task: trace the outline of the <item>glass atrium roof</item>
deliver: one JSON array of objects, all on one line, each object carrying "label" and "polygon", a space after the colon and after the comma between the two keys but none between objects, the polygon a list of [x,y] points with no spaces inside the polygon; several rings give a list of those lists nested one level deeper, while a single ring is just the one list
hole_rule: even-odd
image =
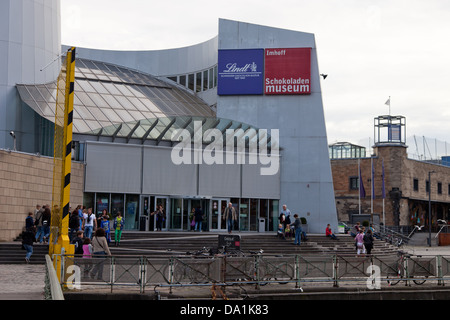
[{"label": "glass atrium roof", "polygon": [[[172,126],[187,125],[183,122],[195,116],[202,119],[211,118],[216,120],[214,111],[204,102],[184,89],[173,86],[150,75],[111,64],[83,59],[77,59],[75,75],[74,112],[73,130],[75,134],[83,134],[143,138],[153,125],[151,132],[145,138],[153,139],[162,137],[165,141],[170,131],[165,128],[173,121],[178,125]],[[47,84],[17,85],[21,99],[40,115],[50,121],[55,123],[55,113],[57,93],[57,81]],[[165,134],[161,136],[164,130]]]},{"label": "glass atrium roof", "polygon": [[[119,138],[134,139],[164,141],[179,141],[171,138],[176,129],[187,129],[193,138],[195,131],[195,125],[197,121],[201,122],[203,133],[209,129],[218,129],[223,136],[223,142],[227,143],[226,129],[235,130],[236,135],[249,137],[246,145],[252,142],[266,143],[268,147],[274,147],[278,141],[272,141],[271,134],[266,134],[251,126],[237,121],[217,118],[215,113],[207,104],[187,90],[165,82],[150,75],[111,64],[83,59],[76,59],[74,103],[73,134],[79,134]],[[57,81],[46,84],[18,84],[17,86],[21,99],[42,117],[55,123],[55,114],[57,94]],[[211,137],[206,135],[203,142],[208,143]]]}]

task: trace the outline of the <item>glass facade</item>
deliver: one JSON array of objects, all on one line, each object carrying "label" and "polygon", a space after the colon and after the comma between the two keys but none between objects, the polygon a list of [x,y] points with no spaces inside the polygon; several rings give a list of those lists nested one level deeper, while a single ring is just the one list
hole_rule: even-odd
[{"label": "glass facade", "polygon": [[[81,134],[102,135],[125,137],[136,134],[135,126],[141,121],[147,120],[151,123],[160,118],[167,118],[184,116],[215,117],[214,113],[209,106],[196,96],[160,80],[150,75],[110,64],[82,59],[76,59],[74,105],[73,132]],[[32,85],[17,84],[17,86],[21,99],[43,118],[54,123],[57,91],[57,81],[48,84]],[[187,84],[192,91],[197,87],[202,90],[202,72],[197,78],[195,74],[190,74]],[[145,134],[145,122],[141,127],[141,135]],[[196,79],[201,79],[197,86]],[[179,81],[184,81],[181,76]]]},{"label": "glass facade", "polygon": [[[125,213],[125,230],[157,231],[156,220],[152,213],[156,211],[157,206],[163,205],[165,217],[161,230],[184,231],[194,230],[191,226],[193,210],[200,208],[203,213],[202,231],[227,231],[227,226],[223,219],[224,211],[230,201],[238,212],[239,220],[233,229],[245,232],[276,231],[278,222],[279,210],[279,200],[269,199],[227,198],[207,199],[183,198],[159,196],[124,194],[90,193],[84,193],[84,204],[85,208],[94,207],[98,217],[105,208],[113,220],[119,211]],[[259,221],[264,219],[264,230],[261,230]]]},{"label": "glass facade", "polygon": [[217,70],[218,72],[217,65],[208,69],[194,73],[182,75],[174,75],[166,76],[168,79],[179,84],[180,85],[192,91],[197,93],[209,90],[217,87]]}]

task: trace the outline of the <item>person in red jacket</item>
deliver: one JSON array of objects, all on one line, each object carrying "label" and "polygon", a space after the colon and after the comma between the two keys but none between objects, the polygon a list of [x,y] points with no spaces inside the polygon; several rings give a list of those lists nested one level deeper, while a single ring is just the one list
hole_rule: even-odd
[{"label": "person in red jacket", "polygon": [[335,234],[334,235],[331,229],[330,224],[327,224],[326,231],[326,236],[329,237],[334,240],[338,240],[338,239]]}]

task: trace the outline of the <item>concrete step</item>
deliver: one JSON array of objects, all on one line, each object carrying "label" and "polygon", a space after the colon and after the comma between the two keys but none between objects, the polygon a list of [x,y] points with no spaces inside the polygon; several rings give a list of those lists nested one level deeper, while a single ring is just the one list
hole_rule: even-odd
[{"label": "concrete step", "polygon": [[[124,232],[119,248],[114,246],[114,235],[110,245],[110,249],[113,255],[143,255],[147,256],[158,255],[168,256],[175,255],[183,255],[189,252],[196,252],[204,247],[216,249],[218,245],[218,234],[205,232],[201,233],[193,232]],[[278,255],[289,254],[330,255],[355,255],[354,239],[347,235],[340,235],[338,241],[328,238],[323,235],[308,235],[308,241],[302,242],[301,246],[294,246],[291,239],[285,240],[278,238],[272,233],[257,234],[241,233],[241,251],[246,252],[256,252],[262,249],[265,254],[274,254]],[[21,250],[21,243],[17,241],[12,243],[0,243],[0,264],[10,264],[25,263],[25,250]],[[31,264],[45,263],[45,256],[48,252],[48,245],[35,244]],[[397,252],[397,248],[382,241],[376,240],[372,254],[393,254]]]}]

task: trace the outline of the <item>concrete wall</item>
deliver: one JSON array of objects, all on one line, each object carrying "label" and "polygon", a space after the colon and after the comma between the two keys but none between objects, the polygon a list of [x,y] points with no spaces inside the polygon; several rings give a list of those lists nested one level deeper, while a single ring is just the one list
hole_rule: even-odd
[{"label": "concrete wall", "polygon": [[[9,152],[4,150],[0,150],[0,241],[11,241],[17,237],[22,231],[29,211],[34,211],[36,204],[52,204],[53,165],[53,158],[36,156],[36,155],[17,152]],[[72,163],[71,178],[71,205],[73,209],[79,204],[83,204],[84,166],[82,163]]]}]

